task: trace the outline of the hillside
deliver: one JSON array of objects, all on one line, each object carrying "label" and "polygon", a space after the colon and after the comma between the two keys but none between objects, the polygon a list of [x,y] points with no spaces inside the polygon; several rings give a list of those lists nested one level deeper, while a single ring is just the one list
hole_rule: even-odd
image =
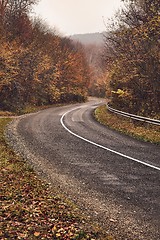
[{"label": "hillside", "polygon": [[81,34],[77,34],[70,36],[71,39],[77,41],[78,41],[83,44],[86,45],[92,44],[101,45],[103,44],[103,33],[98,33],[98,32],[96,33],[91,33]]}]

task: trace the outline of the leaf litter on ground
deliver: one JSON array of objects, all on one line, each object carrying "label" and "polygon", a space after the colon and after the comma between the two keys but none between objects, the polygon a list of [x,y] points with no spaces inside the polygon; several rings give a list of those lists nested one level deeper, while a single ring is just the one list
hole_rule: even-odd
[{"label": "leaf litter on ground", "polygon": [[5,118],[0,119],[0,170],[1,177],[0,180],[1,193],[0,198],[1,204],[0,237],[2,240],[23,239],[29,240],[36,239],[55,239],[59,240],[80,239],[90,239],[88,240],[101,239],[111,240],[114,239],[94,223],[88,221],[84,213],[80,211],[76,205],[72,203],[60,194],[56,194],[58,190],[54,191],[54,187],[49,184],[44,180],[43,180],[34,172],[30,166],[17,156],[14,153],[5,142],[4,133],[4,127],[12,120]]}]

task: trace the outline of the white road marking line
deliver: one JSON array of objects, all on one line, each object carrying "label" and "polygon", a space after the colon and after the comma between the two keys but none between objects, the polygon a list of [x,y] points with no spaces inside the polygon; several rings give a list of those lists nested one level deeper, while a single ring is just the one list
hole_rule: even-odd
[{"label": "white road marking line", "polygon": [[68,111],[63,114],[60,120],[62,126],[71,134],[82,140],[94,145],[98,147],[106,150],[118,155],[128,159],[139,163],[146,166],[157,170],[160,171],[160,168],[151,164],[147,163],[142,161],[126,155],[111,149],[104,146],[96,143],[85,138],[73,132],[68,128],[66,126],[64,123],[64,119],[65,115],[66,115],[72,111],[76,110],[78,108],[73,108],[75,109],[72,109]]}]

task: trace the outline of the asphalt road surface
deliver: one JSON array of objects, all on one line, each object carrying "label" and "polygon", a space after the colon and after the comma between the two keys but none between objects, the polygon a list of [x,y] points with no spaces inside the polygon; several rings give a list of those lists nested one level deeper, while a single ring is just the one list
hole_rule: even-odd
[{"label": "asphalt road surface", "polygon": [[87,214],[99,221],[106,230],[117,235],[117,239],[135,239],[156,240],[160,239],[160,149],[158,145],[141,142],[112,130],[96,122],[93,117],[93,111],[98,105],[103,104],[103,100],[93,99],[86,103],[69,105],[61,107],[55,107],[44,110],[37,113],[21,117],[13,122],[9,127],[7,134],[15,150],[27,158],[37,171],[47,177],[50,182],[58,186],[67,196],[76,201]]}]

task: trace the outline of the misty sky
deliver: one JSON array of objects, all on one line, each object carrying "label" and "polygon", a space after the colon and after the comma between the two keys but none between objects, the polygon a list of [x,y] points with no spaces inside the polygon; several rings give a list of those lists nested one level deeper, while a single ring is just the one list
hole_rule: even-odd
[{"label": "misty sky", "polygon": [[82,33],[101,32],[106,30],[105,26],[104,21],[107,22],[107,18],[109,18],[113,16],[115,12],[120,6],[122,0],[40,0],[39,4],[34,8],[34,12],[48,23],[51,27],[56,28],[63,34],[68,35],[76,34],[78,33]]}]

